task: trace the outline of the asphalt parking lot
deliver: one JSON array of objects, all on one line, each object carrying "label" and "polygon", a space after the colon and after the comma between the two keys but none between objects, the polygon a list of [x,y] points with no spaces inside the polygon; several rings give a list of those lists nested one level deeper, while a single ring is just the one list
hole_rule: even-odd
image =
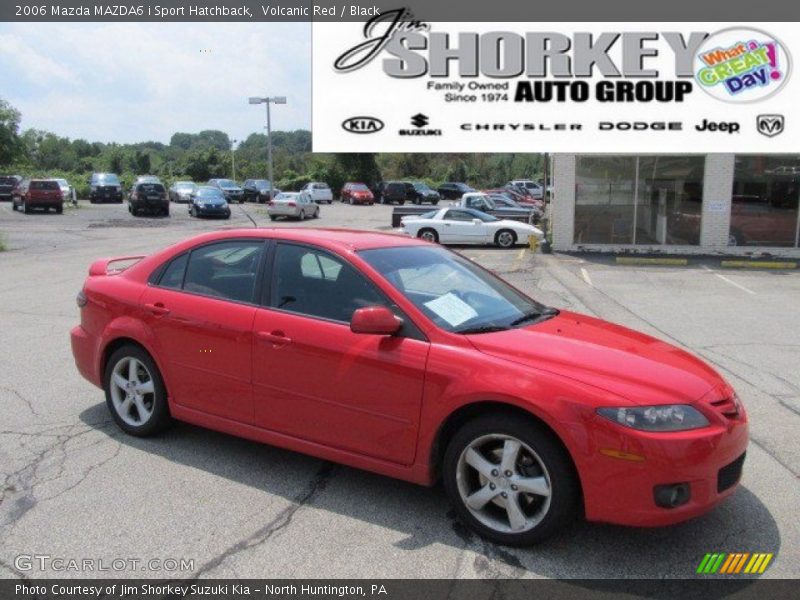
[{"label": "asphalt parking lot", "polygon": [[[127,438],[112,423],[101,392],[82,379],[74,367],[67,332],[79,320],[75,299],[92,259],[104,256],[148,253],[200,231],[225,227],[269,224],[263,206],[234,207],[231,221],[190,220],[183,205],[173,206],[171,218],[133,218],[122,205],[83,204],[62,214],[15,214],[8,203],[0,203],[0,229],[9,250],[0,254],[0,330],[4,344],[0,373],[0,468],[3,478],[0,505],[0,576],[106,576],[110,574],[20,570],[17,555],[43,555],[73,559],[192,559],[195,567],[189,572],[123,571],[117,575],[157,577],[411,577],[690,578],[706,552],[775,552],[775,557],[763,577],[792,578],[800,577],[800,479],[800,317],[800,272],[722,271],[712,259],[686,267],[616,266],[607,258],[531,254],[531,250],[464,249],[465,253],[547,304],[595,315],[645,332],[688,349],[715,365],[736,387],[750,414],[752,439],[741,487],[731,499],[708,515],[681,525],[651,531],[579,522],[558,538],[533,549],[511,549],[488,544],[456,523],[440,488],[428,489],[183,424],[156,439]],[[388,228],[390,207],[323,206],[321,220],[276,225]]]}]

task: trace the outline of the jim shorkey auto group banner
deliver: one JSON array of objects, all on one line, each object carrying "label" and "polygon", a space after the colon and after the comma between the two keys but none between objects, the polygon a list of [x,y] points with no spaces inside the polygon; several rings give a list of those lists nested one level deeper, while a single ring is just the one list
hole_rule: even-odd
[{"label": "jim shorkey auto group banner", "polygon": [[798,55],[798,23],[646,22],[434,22],[399,8],[361,23],[318,23],[314,25],[314,149],[319,151],[492,152],[558,151],[563,152],[724,151],[782,152],[798,150],[800,78],[793,76],[793,56]]}]

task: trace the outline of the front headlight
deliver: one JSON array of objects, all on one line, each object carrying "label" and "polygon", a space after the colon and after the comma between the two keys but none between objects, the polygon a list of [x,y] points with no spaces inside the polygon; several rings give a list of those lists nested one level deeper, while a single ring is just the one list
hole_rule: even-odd
[{"label": "front headlight", "polygon": [[704,415],[691,406],[687,405],[659,405],[661,406],[635,407],[603,408],[597,409],[597,413],[601,416],[623,426],[642,431],[665,432],[690,430],[704,427],[710,424]]}]

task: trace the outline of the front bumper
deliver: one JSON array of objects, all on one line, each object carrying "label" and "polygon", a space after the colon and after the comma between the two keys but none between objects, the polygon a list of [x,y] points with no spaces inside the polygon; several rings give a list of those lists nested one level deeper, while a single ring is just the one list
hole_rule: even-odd
[{"label": "front bumper", "polygon": [[[675,433],[650,433],[630,430],[605,421],[602,417],[594,416],[598,421],[587,452],[578,466],[584,494],[585,511],[587,520],[642,527],[669,525],[687,520],[706,513],[735,491],[741,474],[741,465],[748,443],[748,426],[743,411],[741,416],[697,430]],[[664,508],[657,505],[654,496],[654,487],[688,482],[691,497],[685,504],[672,508]],[[617,450],[645,458],[638,462],[608,456],[600,452],[605,449]]]},{"label": "front bumper", "polygon": [[195,210],[198,215],[205,216],[212,216],[229,217],[231,214],[231,209],[227,206],[212,206],[202,207],[196,206]]}]

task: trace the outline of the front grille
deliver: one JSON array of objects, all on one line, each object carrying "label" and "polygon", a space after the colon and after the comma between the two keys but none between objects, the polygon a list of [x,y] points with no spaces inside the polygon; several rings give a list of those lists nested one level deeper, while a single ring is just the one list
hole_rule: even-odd
[{"label": "front grille", "polygon": [[739,411],[738,406],[733,397],[728,397],[711,402],[710,404],[725,417],[733,420],[739,416]]},{"label": "front grille", "polygon": [[718,493],[723,492],[736,484],[740,480],[746,455],[744,452],[742,455],[732,462],[719,470],[718,475],[717,489]]}]

